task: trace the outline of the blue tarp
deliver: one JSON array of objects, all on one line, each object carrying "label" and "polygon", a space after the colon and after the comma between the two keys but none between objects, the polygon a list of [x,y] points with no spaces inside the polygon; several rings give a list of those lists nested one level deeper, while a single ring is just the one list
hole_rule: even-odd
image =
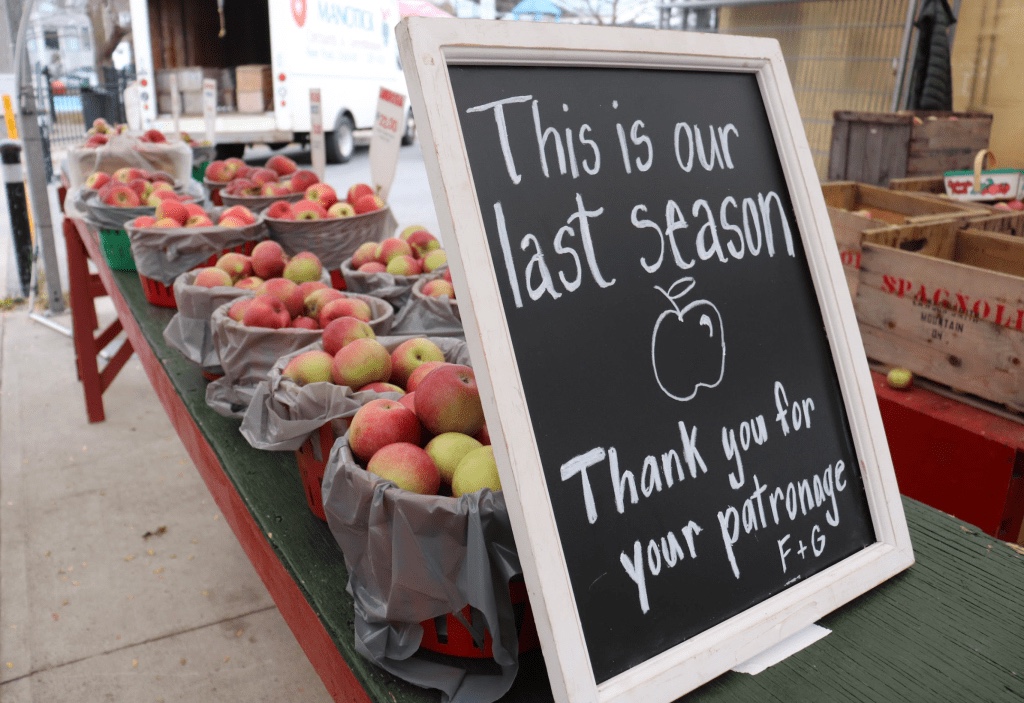
[{"label": "blue tarp", "polygon": [[522,0],[511,12],[512,16],[517,20],[523,15],[533,15],[538,20],[545,15],[553,15],[556,19],[561,17],[562,10],[550,0]]}]

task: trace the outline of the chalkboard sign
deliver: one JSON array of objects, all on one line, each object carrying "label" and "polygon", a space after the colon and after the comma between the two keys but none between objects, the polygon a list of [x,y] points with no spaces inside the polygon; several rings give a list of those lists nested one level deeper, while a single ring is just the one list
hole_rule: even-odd
[{"label": "chalkboard sign", "polygon": [[757,653],[912,563],[912,553],[850,301],[776,41],[617,29],[412,21],[399,33],[416,116],[425,133],[432,184],[510,510],[556,696],[563,700],[614,700],[637,694],[668,701]]}]

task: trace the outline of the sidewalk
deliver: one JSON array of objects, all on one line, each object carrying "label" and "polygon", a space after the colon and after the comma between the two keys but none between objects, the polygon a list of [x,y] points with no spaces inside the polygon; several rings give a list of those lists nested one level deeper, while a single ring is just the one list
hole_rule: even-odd
[{"label": "sidewalk", "polygon": [[[28,319],[26,307],[0,314],[0,697],[6,703],[56,703],[67,701],[129,703],[329,701],[329,697],[222,517],[170,424],[136,357],[131,359],[103,397],[108,420],[94,425],[87,424],[71,339]],[[70,327],[67,313],[54,321]],[[108,301],[107,319],[114,317]]]}]

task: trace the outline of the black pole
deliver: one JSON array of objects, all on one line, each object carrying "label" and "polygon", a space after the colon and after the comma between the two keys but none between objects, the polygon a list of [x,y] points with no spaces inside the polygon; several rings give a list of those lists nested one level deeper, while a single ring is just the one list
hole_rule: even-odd
[{"label": "black pole", "polygon": [[7,198],[16,259],[23,297],[28,297],[31,283],[32,255],[32,244],[27,202],[21,164],[21,145],[13,140],[1,140],[0,145],[0,160]]}]

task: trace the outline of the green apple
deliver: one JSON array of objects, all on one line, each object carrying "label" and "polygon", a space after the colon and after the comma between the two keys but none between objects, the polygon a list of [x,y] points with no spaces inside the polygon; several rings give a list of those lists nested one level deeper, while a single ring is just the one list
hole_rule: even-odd
[{"label": "green apple", "polygon": [[501,491],[501,485],[492,446],[482,446],[468,452],[459,463],[452,478],[452,495],[457,497],[475,492],[483,488],[489,488],[493,491]]},{"label": "green apple", "polygon": [[424,448],[437,467],[443,481],[448,484],[452,483],[454,473],[461,460],[471,451],[483,446],[479,441],[467,435],[456,432],[447,432],[434,437]]}]

